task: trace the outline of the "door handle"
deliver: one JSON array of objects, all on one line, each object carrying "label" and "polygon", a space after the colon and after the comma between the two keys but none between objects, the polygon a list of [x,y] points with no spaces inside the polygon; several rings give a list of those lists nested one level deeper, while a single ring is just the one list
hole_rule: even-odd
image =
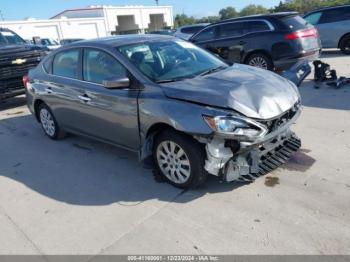
[{"label": "door handle", "polygon": [[246,44],[246,42],[244,41],[239,41],[239,44],[242,45]]},{"label": "door handle", "polygon": [[80,94],[78,97],[78,98],[84,102],[90,102],[91,100],[91,98],[90,98],[86,95],[81,96]]}]

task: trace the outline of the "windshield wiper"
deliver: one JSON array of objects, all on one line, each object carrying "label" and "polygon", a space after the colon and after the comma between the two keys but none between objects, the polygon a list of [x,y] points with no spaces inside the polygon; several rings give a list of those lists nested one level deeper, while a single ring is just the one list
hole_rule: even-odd
[{"label": "windshield wiper", "polygon": [[200,74],[199,76],[204,76],[218,71],[228,68],[225,66],[218,66],[218,67],[210,69]]},{"label": "windshield wiper", "polygon": [[187,76],[185,77],[180,77],[171,79],[167,79],[161,80],[156,81],[156,83],[160,84],[161,83],[167,83],[181,81],[185,79],[187,79],[192,77],[194,76]]}]

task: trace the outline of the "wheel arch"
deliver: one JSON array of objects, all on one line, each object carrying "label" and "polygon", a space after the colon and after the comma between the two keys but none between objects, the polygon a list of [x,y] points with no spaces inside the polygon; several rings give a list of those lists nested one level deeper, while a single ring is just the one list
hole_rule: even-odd
[{"label": "wheel arch", "polygon": [[338,48],[340,48],[343,40],[347,37],[350,37],[350,32],[349,32],[345,34],[340,38],[340,39],[338,43]]},{"label": "wheel arch", "polygon": [[43,100],[39,99],[36,99],[34,103],[34,111],[35,117],[38,122],[40,122],[39,111],[38,113],[40,105],[45,104]]}]

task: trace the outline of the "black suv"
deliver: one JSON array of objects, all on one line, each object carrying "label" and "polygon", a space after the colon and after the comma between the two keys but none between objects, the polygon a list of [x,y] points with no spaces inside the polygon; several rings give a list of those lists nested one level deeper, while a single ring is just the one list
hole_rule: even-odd
[{"label": "black suv", "polygon": [[321,45],[317,30],[312,25],[308,23],[295,12],[288,12],[284,13],[277,13],[265,15],[261,15],[249,16],[221,21],[208,26],[190,38],[190,41],[218,55],[229,63],[238,62],[266,69],[279,71],[288,69],[294,64],[302,60],[306,59],[311,61],[317,59],[321,50]]},{"label": "black suv", "polygon": [[35,67],[47,53],[47,48],[27,44],[22,38],[12,31],[8,29],[0,28],[0,100],[6,98],[24,94],[24,86],[22,80],[23,76],[27,74],[29,69],[31,69]]}]

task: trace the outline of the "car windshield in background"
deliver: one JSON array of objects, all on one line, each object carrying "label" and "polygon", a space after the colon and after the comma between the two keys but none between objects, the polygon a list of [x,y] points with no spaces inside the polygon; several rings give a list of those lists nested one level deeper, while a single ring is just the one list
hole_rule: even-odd
[{"label": "car windshield in background", "polygon": [[0,34],[0,43],[1,45],[16,44],[23,44],[25,43],[23,39],[14,33],[9,31],[1,31]]},{"label": "car windshield in background", "polygon": [[129,45],[118,47],[119,52],[126,56],[143,74],[155,82],[160,83],[176,81],[188,78],[192,78],[199,75],[206,74],[222,69],[226,68],[228,65],[212,55],[190,43],[180,40],[173,41],[167,40],[169,41],[149,42]]}]

